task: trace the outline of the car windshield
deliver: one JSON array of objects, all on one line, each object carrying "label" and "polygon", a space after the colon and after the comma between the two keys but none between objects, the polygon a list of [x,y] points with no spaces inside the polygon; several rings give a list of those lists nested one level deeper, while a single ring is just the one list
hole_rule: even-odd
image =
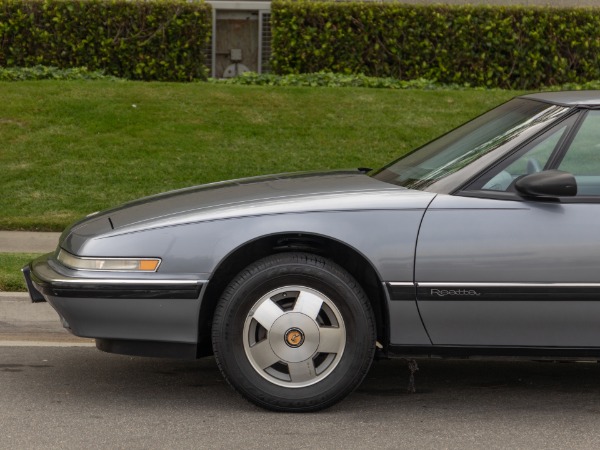
[{"label": "car windshield", "polygon": [[375,179],[395,184],[411,189],[425,189],[433,183],[459,170],[493,150],[515,138],[534,125],[553,119],[565,113],[567,108],[525,99],[514,99],[484,114],[435,140],[400,158],[372,175]]}]

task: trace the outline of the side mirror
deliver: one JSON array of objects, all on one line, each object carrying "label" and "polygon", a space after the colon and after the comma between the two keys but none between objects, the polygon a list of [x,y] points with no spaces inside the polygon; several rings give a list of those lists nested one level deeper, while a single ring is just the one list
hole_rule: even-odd
[{"label": "side mirror", "polygon": [[548,170],[526,175],[519,179],[515,183],[515,187],[518,193],[530,197],[537,197],[554,198],[566,196],[575,196],[577,193],[577,184],[574,176],[570,173],[557,170]]}]

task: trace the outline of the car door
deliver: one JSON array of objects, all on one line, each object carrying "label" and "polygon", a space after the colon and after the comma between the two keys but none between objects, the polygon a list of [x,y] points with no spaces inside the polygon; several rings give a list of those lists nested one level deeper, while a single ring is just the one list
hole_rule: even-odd
[{"label": "car door", "polygon": [[[419,310],[433,345],[461,346],[600,347],[600,111],[590,110],[571,116],[481,176],[467,188],[455,195],[437,195],[424,216],[416,250],[415,274]],[[555,199],[525,199],[514,191],[514,180],[529,173],[548,169],[566,170],[576,176],[579,191],[575,197]]]}]

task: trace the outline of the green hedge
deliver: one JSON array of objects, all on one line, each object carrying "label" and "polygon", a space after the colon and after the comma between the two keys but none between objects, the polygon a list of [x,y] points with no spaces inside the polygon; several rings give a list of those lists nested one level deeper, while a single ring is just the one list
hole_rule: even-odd
[{"label": "green hedge", "polygon": [[361,73],[369,76],[392,77],[405,80],[423,78],[445,83],[469,84],[475,86],[527,89],[569,83],[581,83],[600,78],[600,9],[478,6],[424,6],[393,3],[293,1],[274,1],[272,6],[273,54],[271,63],[274,71],[280,74],[292,74],[328,71],[343,73]]},{"label": "green hedge", "polygon": [[15,66],[28,67],[37,65],[54,66],[59,68],[86,67],[90,70],[102,70],[107,74],[130,79],[183,81],[206,78],[205,52],[211,29],[210,7],[203,2],[190,3],[183,0],[159,0],[137,1],[115,0],[0,0],[0,66]]},{"label": "green hedge", "polygon": [[[327,72],[279,75],[269,73],[265,74],[259,74],[252,72],[245,72],[237,77],[225,79],[219,79],[209,78],[209,82],[216,84],[265,86],[329,87],[355,87],[399,90],[408,89],[431,90],[474,90],[484,90],[488,91],[499,90],[482,87],[474,87],[458,84],[446,84],[424,79],[406,80],[401,80],[394,78],[384,78],[370,77],[360,74],[342,74]],[[600,90],[600,80],[594,80],[584,83],[568,83],[561,85],[547,86],[542,90],[549,91],[572,90]],[[2,70],[0,70],[0,80],[2,80]]]},{"label": "green hedge", "polygon": [[0,81],[20,81],[43,80],[95,80],[120,81],[127,81],[123,79],[105,74],[101,71],[91,71],[86,68],[74,68],[60,69],[55,67],[43,66],[38,65],[30,67],[0,67]]}]

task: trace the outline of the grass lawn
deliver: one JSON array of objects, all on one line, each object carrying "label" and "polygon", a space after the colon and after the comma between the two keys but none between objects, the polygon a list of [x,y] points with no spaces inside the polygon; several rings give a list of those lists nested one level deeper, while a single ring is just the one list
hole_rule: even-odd
[{"label": "grass lawn", "polygon": [[25,253],[0,253],[0,292],[4,291],[11,292],[22,292],[26,291],[25,281],[21,272],[21,268],[27,263],[41,254]]},{"label": "grass lawn", "polygon": [[338,168],[377,167],[515,95],[509,91],[435,91],[338,88],[296,88],[160,83],[85,81],[39,81],[32,82],[0,83],[0,178],[0,229],[60,230],[82,215],[142,196],[182,187],[225,179],[288,171]]}]

